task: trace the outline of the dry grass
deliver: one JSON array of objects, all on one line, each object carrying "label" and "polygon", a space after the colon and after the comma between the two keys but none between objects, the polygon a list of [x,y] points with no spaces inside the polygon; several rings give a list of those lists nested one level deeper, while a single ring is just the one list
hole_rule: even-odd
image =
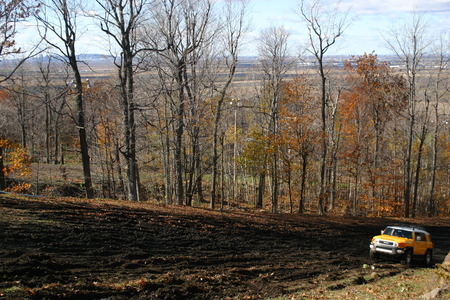
[{"label": "dry grass", "polygon": [[[428,299],[426,296],[422,297],[435,289],[449,284],[449,282],[444,282],[437,274],[437,268],[413,268],[395,275],[384,274],[376,269],[358,278],[351,278],[325,286],[318,287],[315,289],[301,292],[280,299],[366,299],[420,299],[418,298]],[[449,291],[444,289],[432,297],[434,299],[450,299]]]}]

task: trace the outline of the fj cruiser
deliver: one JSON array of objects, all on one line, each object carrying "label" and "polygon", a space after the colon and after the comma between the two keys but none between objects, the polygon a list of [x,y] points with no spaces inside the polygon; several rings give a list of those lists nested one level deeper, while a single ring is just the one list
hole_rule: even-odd
[{"label": "fj cruiser", "polygon": [[385,230],[381,231],[381,235],[374,236],[370,244],[370,258],[374,259],[382,255],[386,255],[401,258],[406,265],[410,265],[414,257],[418,257],[419,256],[423,258],[427,266],[431,266],[434,245],[431,241],[430,234],[420,227],[406,226],[388,226]]}]

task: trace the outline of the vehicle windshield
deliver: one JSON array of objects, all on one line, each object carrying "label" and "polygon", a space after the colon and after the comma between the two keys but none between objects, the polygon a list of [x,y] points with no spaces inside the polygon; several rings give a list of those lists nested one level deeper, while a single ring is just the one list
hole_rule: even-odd
[{"label": "vehicle windshield", "polygon": [[412,239],[412,233],[413,232],[400,229],[390,228],[392,227],[387,227],[383,233],[385,235],[387,235],[399,237],[410,239]]}]

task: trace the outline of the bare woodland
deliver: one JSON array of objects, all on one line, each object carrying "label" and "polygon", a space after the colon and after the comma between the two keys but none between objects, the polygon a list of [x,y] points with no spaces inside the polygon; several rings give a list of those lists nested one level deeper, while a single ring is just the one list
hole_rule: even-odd
[{"label": "bare woodland", "polygon": [[[255,58],[241,57],[241,50],[246,46],[250,20],[247,1],[177,0],[97,0],[89,7],[72,0],[49,0],[41,2],[7,1],[0,5],[1,32],[0,63],[0,189],[29,194],[45,194],[45,182],[27,174],[38,165],[59,165],[63,180],[82,187],[86,198],[100,197],[136,201],[154,200],[167,204],[216,208],[266,209],[276,213],[340,214],[366,216],[448,216],[450,212],[450,144],[449,35],[431,36],[424,15],[412,13],[410,23],[384,31],[385,44],[394,54],[387,59],[372,52],[346,58],[331,56],[335,43],[352,23],[348,15],[319,1],[300,0],[297,8],[299,25],[310,44],[301,56],[284,27],[271,27],[261,31]],[[111,52],[104,61],[109,66],[106,73],[83,60],[76,52],[77,37],[81,33],[76,21],[88,15],[96,21]],[[43,42],[27,53],[15,43],[16,25],[27,18],[35,21]],[[83,181],[76,181],[64,166],[82,166]]]}]

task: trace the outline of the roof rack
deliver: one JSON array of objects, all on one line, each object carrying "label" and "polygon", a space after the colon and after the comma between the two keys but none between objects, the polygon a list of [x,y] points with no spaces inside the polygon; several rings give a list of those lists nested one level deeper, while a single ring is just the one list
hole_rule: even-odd
[{"label": "roof rack", "polygon": [[413,230],[419,230],[426,231],[426,230],[423,226],[411,224],[398,223],[391,226],[393,226],[404,227],[409,228]]}]

